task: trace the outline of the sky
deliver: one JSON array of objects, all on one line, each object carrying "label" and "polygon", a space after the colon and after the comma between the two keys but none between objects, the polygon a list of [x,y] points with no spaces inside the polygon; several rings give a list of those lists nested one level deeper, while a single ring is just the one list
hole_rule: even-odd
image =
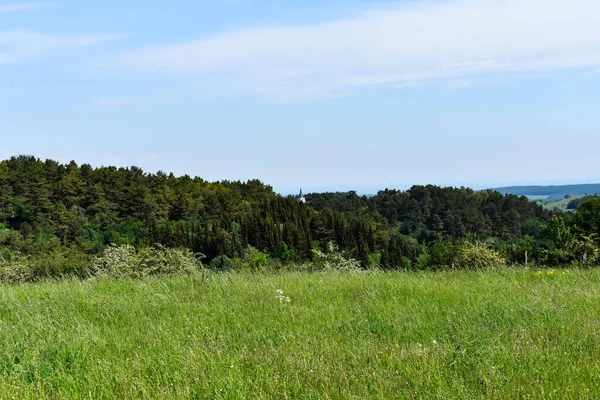
[{"label": "sky", "polygon": [[197,0],[108,0],[94,2],[76,0],[0,1],[0,160],[23,153],[68,162],[140,167],[149,172],[164,171],[216,180],[260,179],[283,192],[297,190],[354,190],[370,192],[383,187],[406,188],[416,183],[490,188],[506,185],[599,182],[598,153],[600,146],[600,4],[597,0],[471,0],[366,1]]}]

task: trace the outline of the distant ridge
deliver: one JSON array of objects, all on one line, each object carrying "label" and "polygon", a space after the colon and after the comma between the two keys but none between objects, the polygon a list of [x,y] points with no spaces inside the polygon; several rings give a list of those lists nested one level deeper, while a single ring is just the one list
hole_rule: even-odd
[{"label": "distant ridge", "polygon": [[533,200],[559,200],[565,198],[565,196],[578,196],[600,194],[600,183],[596,183],[594,184],[555,185],[543,186],[515,186],[496,188],[491,189],[504,194],[513,194],[521,196],[526,196]]}]

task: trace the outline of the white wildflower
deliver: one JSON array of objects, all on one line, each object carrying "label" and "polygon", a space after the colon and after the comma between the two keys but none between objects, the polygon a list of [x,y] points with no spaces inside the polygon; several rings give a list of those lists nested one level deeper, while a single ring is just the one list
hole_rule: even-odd
[{"label": "white wildflower", "polygon": [[279,301],[281,304],[290,303],[291,301],[291,299],[287,296],[285,294],[281,289],[278,289],[276,292],[276,297]]}]

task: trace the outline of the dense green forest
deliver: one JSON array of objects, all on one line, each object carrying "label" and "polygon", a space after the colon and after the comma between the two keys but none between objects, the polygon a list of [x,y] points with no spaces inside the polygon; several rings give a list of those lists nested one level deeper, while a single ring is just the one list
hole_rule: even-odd
[{"label": "dense green forest", "polygon": [[581,205],[574,215],[553,214],[525,197],[489,191],[476,191],[466,188],[415,186],[406,191],[385,190],[372,197],[358,196],[355,192],[311,194],[306,196],[306,205],[291,196],[284,197],[275,193],[271,187],[257,180],[245,182],[208,182],[200,178],[162,173],[146,173],[139,168],[93,167],[87,164],[62,164],[29,156],[19,156],[0,162],[0,262],[25,256],[41,275],[88,274],[90,260],[111,246],[127,245],[137,249],[153,247],[186,249],[195,254],[202,254],[204,263],[216,269],[224,269],[242,265],[259,266],[277,261],[279,265],[309,263],[321,254],[336,252],[356,261],[364,268],[436,268],[464,264],[479,251],[492,250],[499,260],[509,263],[534,263],[540,265],[554,265],[576,262],[597,263],[600,199],[592,199]]}]

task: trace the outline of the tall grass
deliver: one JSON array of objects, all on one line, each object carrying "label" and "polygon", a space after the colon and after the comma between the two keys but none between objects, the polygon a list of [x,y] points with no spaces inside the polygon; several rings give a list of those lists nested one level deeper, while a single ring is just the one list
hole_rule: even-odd
[{"label": "tall grass", "polygon": [[0,398],[182,398],[252,399],[271,398],[333,399],[398,398],[597,398],[600,393],[600,272],[593,270],[548,273],[522,269],[498,269],[494,270],[427,273],[300,273],[266,274],[232,273],[116,281],[103,278],[7,286],[0,286]]}]

